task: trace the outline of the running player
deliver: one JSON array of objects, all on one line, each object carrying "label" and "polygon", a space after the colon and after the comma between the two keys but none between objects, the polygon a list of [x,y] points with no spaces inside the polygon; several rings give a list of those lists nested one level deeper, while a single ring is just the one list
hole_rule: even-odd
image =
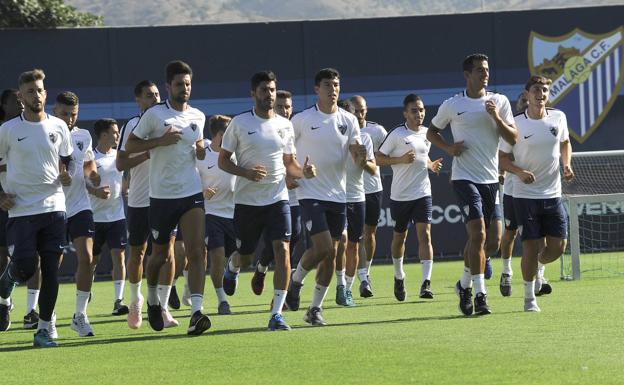
[{"label": "running player", "polygon": [[[166,67],[166,84],[169,96],[167,100],[152,107],[143,114],[133,132],[129,134],[125,148],[128,153],[150,151],[150,163],[149,180],[150,192],[149,223],[153,238],[152,247],[153,251],[147,267],[148,297],[148,319],[151,327],[158,332],[165,326],[163,315],[163,305],[158,296],[157,285],[161,266],[172,259],[171,251],[174,241],[173,232],[178,224],[184,235],[184,242],[189,262],[189,284],[192,302],[190,323],[186,334],[199,335],[210,328],[211,324],[208,316],[201,313],[205,280],[206,260],[206,253],[204,241],[205,231],[205,222],[201,181],[195,163],[195,158],[204,159],[205,155],[203,132],[205,117],[202,112],[188,104],[191,92],[192,70],[189,65],[181,61],[172,61]],[[167,283],[171,286],[173,279]]]},{"label": "running player", "polygon": [[[381,207],[383,192],[383,186],[380,174],[380,170],[378,167],[375,174],[364,173],[365,203],[366,213],[365,211],[364,232],[363,238],[360,244],[360,257],[358,267],[358,275],[360,282],[359,292],[361,297],[372,297],[373,295],[370,277],[370,269],[374,255],[376,251],[376,233],[381,211]],[[350,100],[354,107],[354,114],[358,120],[359,125],[362,133],[368,134],[372,140],[373,150],[377,151],[383,140],[386,138],[387,132],[383,126],[377,123],[366,120],[368,111],[366,100],[361,96],[355,95]]]},{"label": "running player", "polygon": [[439,172],[442,167],[442,158],[432,162],[429,158],[430,143],[426,138],[428,129],[422,125],[425,117],[425,108],[422,100],[418,95],[410,94],[405,97],[403,102],[405,123],[391,130],[375,155],[380,165],[391,166],[393,171],[391,190],[391,212],[395,222],[391,251],[394,267],[394,296],[399,301],[404,301],[406,297],[405,282],[405,273],[403,269],[403,261],[405,249],[405,242],[410,224],[415,224],[418,241],[418,253],[422,268],[422,278],[419,298],[432,299],[431,278],[433,255],[431,236],[432,203],[431,188],[428,171]]},{"label": "running player", "polygon": [[[484,276],[486,231],[491,220],[498,189],[498,158],[497,153],[499,137],[514,144],[518,134],[513,124],[513,116],[508,99],[502,95],[486,91],[489,78],[488,56],[481,54],[471,54],[463,60],[463,73],[466,80],[466,89],[443,103],[435,116],[427,133],[427,139],[453,157],[451,178],[468,234],[468,251],[464,257],[464,271],[456,286],[460,301],[460,310],[465,315],[470,315],[474,312],[478,315],[491,313],[487,300]],[[441,130],[450,124],[455,143],[449,143],[441,136]],[[474,309],[472,302],[472,283],[475,287]]]},{"label": "running player", "polygon": [[57,95],[56,101],[53,112],[55,116],[65,122],[70,131],[73,149],[72,160],[73,164],[72,171],[73,184],[64,188],[67,210],[67,234],[75,249],[77,260],[77,267],[75,275],[76,283],[76,305],[75,312],[70,325],[81,337],[93,336],[94,333],[87,316],[87,307],[89,302],[93,280],[92,264],[94,260],[92,255],[94,228],[93,215],[87,191],[87,184],[100,194],[106,194],[107,187],[99,186],[100,177],[97,173],[92,146],[92,139],[89,131],[76,126],[79,112],[79,100],[76,94],[68,90]]},{"label": "running player", "polygon": [[[141,294],[141,285],[143,273],[143,260],[146,253],[150,234],[148,217],[149,205],[149,151],[130,154],[125,149],[127,139],[138,123],[140,116],[134,116],[123,126],[117,152],[116,166],[119,171],[129,172],[130,180],[129,184],[127,217],[128,239],[130,254],[127,265],[127,273],[131,300],[128,315],[128,326],[133,329],[139,328],[142,323],[142,308],[144,300]],[[147,80],[142,80],[136,85],[134,90],[135,100],[142,114],[149,108],[160,102],[160,93],[154,82]],[[157,289],[160,303],[166,305],[171,281],[174,273],[174,265],[173,260],[169,260],[161,267]],[[166,306],[163,306],[163,313],[164,327],[175,327],[179,324],[167,310]],[[169,133],[165,136],[176,136],[176,133]]]},{"label": "running player", "polygon": [[94,154],[97,170],[101,178],[101,184],[104,189],[95,189],[88,187],[89,192],[93,194],[90,198],[93,211],[95,230],[93,248],[94,266],[99,263],[102,247],[106,242],[111,255],[113,272],[112,272],[115,296],[112,315],[123,315],[128,314],[129,309],[122,301],[126,274],[125,263],[125,247],[127,242],[126,223],[123,207],[123,201],[121,193],[121,187],[123,175],[116,167],[116,147],[119,140],[119,129],[116,121],[112,119],[101,119],[95,122],[94,131],[98,144],[94,150]]},{"label": "running player", "polygon": [[[562,111],[546,107],[550,93],[551,80],[540,76],[531,76],[525,87],[529,107],[525,112],[516,116],[515,121],[518,128],[518,139],[514,146],[501,141],[501,165],[504,170],[513,173],[517,178],[513,186],[513,203],[522,240],[523,255],[521,265],[524,282],[524,310],[528,312],[540,312],[535,296],[537,289],[535,280],[538,269],[538,261],[544,264],[553,262],[561,256],[565,250],[567,234],[567,216],[561,198],[561,179],[559,169],[559,163],[563,165],[563,178],[567,181],[571,180],[574,174],[571,168],[571,147],[566,116]],[[545,239],[545,248],[540,252],[540,245]],[[513,153],[513,161],[509,157]]]},{"label": "running player", "polygon": [[45,77],[43,71],[37,69],[21,73],[18,81],[20,98],[25,108],[22,114],[0,126],[0,157],[7,160],[7,172],[5,190],[0,197],[0,207],[10,213],[7,225],[7,242],[11,261],[0,278],[0,330],[7,330],[10,325],[10,295],[16,284],[30,279],[40,263],[42,281],[39,302],[40,316],[33,346],[46,348],[58,346],[50,334],[50,325],[58,293],[58,271],[59,261],[65,242],[65,198],[61,185],[70,185],[72,180],[67,168],[71,161],[72,145],[68,128],[64,122],[45,113],[46,92],[43,81]]},{"label": "running player", "polygon": [[295,144],[298,156],[315,161],[319,174],[314,180],[302,180],[297,190],[297,194],[302,210],[302,219],[311,237],[312,245],[303,255],[294,273],[288,293],[287,304],[291,310],[298,310],[300,302],[300,292],[305,277],[309,271],[317,267],[316,284],[311,305],[307,311],[304,320],[314,326],[321,326],[326,324],[322,316],[322,307],[335,267],[336,249],[345,226],[346,214],[346,166],[350,152],[355,162],[359,164],[361,159],[366,157],[366,148],[361,144],[359,125],[354,115],[336,106],[340,91],[340,75],[337,70],[330,68],[319,70],[315,77],[315,92],[318,98],[316,104],[293,117],[293,124],[295,132]]},{"label": "running player", "polygon": [[[229,173],[237,176],[234,194],[234,228],[239,243],[238,248],[239,258],[230,258],[225,270],[225,279],[228,275],[237,274],[240,267],[240,261],[250,261],[263,231],[268,231],[274,251],[275,263],[273,304],[268,325],[269,330],[291,330],[281,314],[290,277],[289,243],[291,232],[290,211],[285,180],[286,173],[298,178],[311,178],[315,176],[315,170],[307,157],[302,169],[294,157],[294,142],[292,125],[290,121],[276,114],[273,110],[276,92],[276,77],[272,71],[261,71],[251,77],[251,94],[254,100],[254,108],[233,118],[224,134],[219,159],[219,167]],[[237,165],[231,160],[232,154],[236,155]]]},{"label": "running player", "polygon": [[223,135],[232,118],[221,115],[213,115],[209,120],[208,124],[211,140],[205,140],[206,146],[206,156],[204,160],[197,160],[197,165],[201,178],[203,187],[206,229],[206,244],[209,258],[210,274],[218,301],[217,306],[218,314],[223,315],[231,314],[230,306],[227,300],[227,296],[223,286],[223,278],[226,258],[236,251],[236,239],[233,222],[234,212],[234,189],[236,178],[235,176],[222,170],[217,166]]}]

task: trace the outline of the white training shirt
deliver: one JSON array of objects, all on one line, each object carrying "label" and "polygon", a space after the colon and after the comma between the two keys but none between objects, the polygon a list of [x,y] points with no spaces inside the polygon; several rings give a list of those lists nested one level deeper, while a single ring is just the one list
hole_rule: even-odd
[{"label": "white training shirt", "polygon": [[[372,141],[373,152],[377,151],[388,133],[383,126],[377,123],[366,120],[365,127],[361,128],[361,132],[369,135]],[[374,175],[364,172],[364,183],[365,193],[367,194],[379,192],[383,190],[382,180],[380,174],[380,168],[378,167]]]},{"label": "white training shirt", "polygon": [[[130,180],[128,194],[128,206],[136,208],[143,208],[149,206],[149,182],[150,158],[132,168],[129,170]],[[118,148],[121,151],[125,151],[125,146],[128,138],[139,122],[140,116],[135,116],[128,121],[122,128]],[[142,153],[133,153],[128,155],[131,158],[138,156],[142,156]]]},{"label": "white training shirt", "polygon": [[513,187],[513,198],[542,199],[561,197],[561,183],[559,167],[560,159],[560,144],[569,140],[569,133],[565,114],[561,110],[547,108],[545,116],[541,119],[531,119],[526,112],[515,117],[516,126],[518,130],[518,141],[513,147],[506,142],[501,143],[501,151],[508,153],[513,153],[515,165],[531,172],[535,175],[535,181],[527,185],[517,178]]},{"label": "white training shirt", "polygon": [[264,178],[257,182],[241,177],[236,179],[234,198],[234,203],[257,206],[266,206],[282,200],[289,200],[285,182],[286,169],[283,160],[283,154],[294,154],[293,129],[290,121],[276,114],[270,119],[261,118],[252,110],[235,116],[229,124],[223,136],[221,148],[236,155],[238,166],[249,169],[260,164],[266,168],[267,174]]},{"label": "white training shirt", "polygon": [[359,124],[354,115],[339,107],[335,113],[325,114],[315,105],[295,115],[292,120],[295,134],[295,145],[298,158],[303,162],[306,156],[310,156],[310,163],[315,165],[318,174],[313,178],[299,180],[300,187],[296,188],[298,200],[311,199],[342,203],[346,203],[346,162],[350,156],[349,145],[361,142]]},{"label": "white training shirt", "polygon": [[413,201],[431,195],[431,185],[427,168],[431,143],[426,139],[427,129],[425,126],[420,126],[418,131],[409,129],[406,123],[391,130],[380,147],[379,152],[390,157],[399,157],[412,150],[415,152],[415,161],[409,164],[404,163],[391,165],[393,173],[390,196],[393,201]]},{"label": "white training shirt", "polygon": [[66,198],[66,214],[68,218],[82,211],[92,209],[86,186],[84,171],[84,163],[94,160],[94,153],[92,147],[92,138],[90,132],[87,130],[74,127],[71,131],[71,137],[72,145],[74,150],[72,154],[72,164],[70,166],[70,173],[72,177],[72,182],[70,186],[63,186],[63,190]]},{"label": "white training shirt", "polygon": [[454,142],[459,142],[463,140],[467,149],[459,157],[453,157],[451,180],[467,180],[480,184],[493,183],[498,182],[498,158],[497,154],[499,138],[497,126],[493,118],[487,112],[485,108],[486,101],[491,100],[495,101],[502,119],[507,124],[514,124],[512,111],[509,101],[504,95],[488,92],[481,98],[469,98],[464,91],[443,102],[432,122],[435,127],[442,130],[450,124]]},{"label": "white training shirt", "polygon": [[[219,153],[214,151],[210,147],[210,141],[205,139],[206,156],[204,160],[197,160],[196,163],[201,178],[203,189],[216,188],[216,194],[210,199],[205,199],[204,202],[205,213],[224,218],[233,219],[234,211],[234,188],[237,177],[224,171],[219,168],[218,163]],[[233,161],[236,161],[232,155]]]},{"label": "white training shirt", "polygon": [[123,207],[123,199],[121,194],[123,173],[117,170],[116,163],[117,150],[112,149],[107,153],[101,153],[96,148],[94,151],[97,171],[101,178],[100,186],[109,186],[110,190],[110,195],[108,199],[102,199],[90,194],[91,205],[93,210],[93,216],[94,222],[114,222],[125,218]]},{"label": "white training shirt", "polygon": [[[364,202],[365,198],[364,175],[371,175],[360,166],[355,164],[353,157],[349,156],[347,161],[346,176],[346,201],[350,203],[353,202]],[[374,160],[373,146],[369,135],[362,132],[359,134],[366,149],[366,160]]]},{"label": "white training shirt", "polygon": [[149,139],[158,138],[165,134],[170,127],[182,132],[182,139],[176,144],[156,147],[150,150],[150,166],[149,175],[150,197],[161,199],[172,199],[188,197],[202,192],[201,181],[195,163],[195,143],[203,138],[203,130],[206,116],[199,110],[190,106],[184,111],[178,111],[172,108],[167,100],[153,106],[145,111],[134,130],[133,134],[142,139]]},{"label": "white training shirt", "polygon": [[9,217],[18,217],[52,212],[65,211],[65,196],[59,179],[59,162],[60,156],[71,156],[73,150],[68,127],[62,120],[46,114],[46,119],[40,122],[29,122],[21,115],[6,122],[0,126],[0,157],[7,160],[7,169],[6,182],[4,186],[5,192],[16,195],[15,200],[15,205],[9,212]]},{"label": "white training shirt", "polygon": [[299,206],[299,202],[297,198],[296,189],[290,189],[288,190],[288,194],[289,206],[292,207]]}]

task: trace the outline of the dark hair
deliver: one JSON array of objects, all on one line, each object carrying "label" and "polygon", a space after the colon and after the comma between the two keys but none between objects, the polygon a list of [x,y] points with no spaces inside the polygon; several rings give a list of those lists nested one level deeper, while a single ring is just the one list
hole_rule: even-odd
[{"label": "dark hair", "polygon": [[3,105],[7,103],[10,96],[14,94],[17,94],[18,91],[14,89],[6,89],[4,90],[3,90],[0,96],[0,121],[3,121],[5,118],[5,112],[1,105]]},{"label": "dark hair", "polygon": [[101,134],[109,130],[112,126],[117,124],[117,120],[110,118],[103,118],[105,119],[100,119],[95,122],[94,127],[94,132],[97,138],[98,138],[102,135]]},{"label": "dark hair", "polygon": [[23,84],[28,83],[39,80],[44,80],[45,78],[45,73],[40,69],[35,69],[21,73],[18,79],[18,86],[21,86]]},{"label": "dark hair", "polygon": [[525,90],[529,90],[532,85],[537,84],[545,85],[550,87],[551,83],[552,85],[552,80],[542,76],[531,76],[525,85]]},{"label": "dark hair", "polygon": [[489,59],[487,55],[480,53],[476,53],[466,56],[462,63],[463,71],[471,72],[474,66],[474,62],[477,61],[489,61]]},{"label": "dark hair", "polygon": [[179,60],[175,60],[168,63],[166,67],[166,82],[170,84],[175,76],[179,74],[188,74],[192,79],[193,73],[191,67],[185,62]]},{"label": "dark hair", "polygon": [[59,93],[56,98],[56,103],[61,104],[68,106],[76,106],[79,104],[79,100],[78,96],[74,93],[70,91],[66,91]]},{"label": "dark hair", "polygon": [[143,80],[136,84],[136,85],[134,89],[134,93],[135,97],[140,97],[142,94],[144,88],[152,87],[157,85],[152,81],[150,80]]},{"label": "dark hair", "polygon": [[214,115],[209,118],[208,123],[208,130],[209,128],[211,138],[214,138],[218,133],[226,130],[229,124],[232,119],[230,117],[223,115]]},{"label": "dark hair", "polygon": [[254,74],[253,75],[250,80],[251,84],[251,89],[252,91],[256,89],[262,82],[265,82],[276,81],[276,77],[274,73],[270,70],[264,70],[266,71],[261,71]]},{"label": "dark hair", "polygon": [[288,98],[292,99],[292,94],[290,91],[284,90],[278,90],[276,94],[276,98],[280,98],[284,99]]},{"label": "dark hair", "polygon": [[404,110],[406,109],[408,105],[415,102],[420,101],[422,102],[422,98],[420,96],[413,93],[410,93],[404,98],[403,103]]},{"label": "dark hair", "polygon": [[339,107],[353,114],[355,113],[355,109],[352,102],[348,99],[342,99],[337,102],[338,107]]},{"label": "dark hair", "polygon": [[322,80],[325,79],[336,79],[334,78],[340,79],[340,76],[339,71],[333,68],[324,68],[319,71],[315,76],[314,80],[315,82],[315,86],[319,86]]}]

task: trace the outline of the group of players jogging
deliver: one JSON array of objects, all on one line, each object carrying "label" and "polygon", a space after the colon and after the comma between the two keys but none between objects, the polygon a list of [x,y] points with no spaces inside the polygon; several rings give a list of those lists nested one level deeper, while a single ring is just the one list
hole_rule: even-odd
[{"label": "group of players jogging", "polygon": [[[354,307],[353,284],[358,275],[360,298],[374,296],[369,271],[376,248],[376,232],[381,210],[382,185],[379,166],[390,166],[393,173],[389,204],[395,224],[390,252],[394,266],[394,295],[399,302],[407,298],[403,263],[409,225],[415,226],[422,272],[420,298],[434,299],[431,283],[433,252],[431,240],[432,200],[429,172],[438,173],[443,167],[442,158],[432,161],[428,155],[432,144],[453,157],[451,179],[468,235],[464,253],[464,270],[455,287],[463,315],[490,314],[485,282],[492,274],[490,258],[500,249],[504,261],[499,287],[503,296],[511,296],[511,255],[516,232],[521,235],[525,311],[540,311],[535,297],[553,290],[544,278],[544,265],[557,259],[566,248],[567,220],[561,199],[560,162],[565,180],[572,179],[570,143],[565,113],[547,107],[551,80],[538,76],[530,77],[520,98],[526,102],[514,116],[507,97],[486,90],[489,78],[488,57],[473,53],[462,62],[466,90],[444,101],[428,128],[424,126],[425,103],[417,94],[406,95],[403,104],[404,123],[387,132],[381,125],[366,120],[367,104],[361,95],[340,102],[340,72],[331,68],[322,69],[314,77],[316,104],[292,116],[292,94],[277,89],[277,78],[271,70],[255,73],[251,79],[252,110],[234,116],[213,115],[207,122],[204,113],[189,105],[193,75],[190,65],[174,60],[166,66],[167,101],[161,102],[157,84],[144,79],[135,86],[135,99],[141,112],[120,128],[114,119],[101,119],[94,123],[95,147],[89,131],[76,127],[79,109],[78,97],[68,90],[57,95],[52,116],[45,112],[46,94],[43,71],[36,69],[20,74],[17,89],[2,93],[3,124],[0,128],[0,206],[3,214],[0,226],[0,331],[9,330],[13,288],[19,283],[28,284],[27,305],[24,328],[35,329],[34,347],[56,347],[55,306],[59,287],[57,274],[64,253],[70,246],[76,255],[76,308],[70,326],[82,337],[95,335],[87,315],[96,266],[105,243],[112,258],[115,295],[112,315],[126,315],[129,328],[140,328],[145,299],[149,324],[156,331],[179,325],[168,309],[181,307],[174,280],[183,274],[185,281],[181,303],[191,307],[188,335],[200,335],[212,326],[209,317],[202,313],[207,265],[216,294],[218,314],[231,314],[228,298],[236,292],[240,267],[252,264],[261,238],[265,246],[255,267],[251,284],[254,294],[262,294],[269,265],[274,264],[273,293],[268,330],[290,330],[282,310],[298,311],[305,278],[312,269],[317,269],[311,302],[303,321],[315,326],[326,325],[322,307],[334,273],[336,277],[336,304]],[[504,177],[504,234],[497,192]],[[297,264],[291,262],[294,246],[301,240],[305,249]],[[149,253],[146,266],[147,299],[141,295],[144,256]],[[450,125],[454,142],[447,142],[440,132]],[[129,305],[122,302],[126,275],[130,293]],[[124,190],[127,181],[127,210],[124,214]],[[126,244],[130,254],[126,264]]]}]

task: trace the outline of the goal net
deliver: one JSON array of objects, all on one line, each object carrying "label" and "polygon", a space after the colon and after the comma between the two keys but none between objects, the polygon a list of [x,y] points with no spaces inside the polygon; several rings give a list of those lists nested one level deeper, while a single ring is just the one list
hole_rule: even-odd
[{"label": "goal net", "polygon": [[569,217],[569,238],[568,249],[561,259],[561,279],[580,279],[582,274],[585,277],[602,277],[624,274],[624,150],[613,151],[580,152],[572,154],[572,168],[576,177],[570,182],[562,182],[564,200],[567,206]]}]

